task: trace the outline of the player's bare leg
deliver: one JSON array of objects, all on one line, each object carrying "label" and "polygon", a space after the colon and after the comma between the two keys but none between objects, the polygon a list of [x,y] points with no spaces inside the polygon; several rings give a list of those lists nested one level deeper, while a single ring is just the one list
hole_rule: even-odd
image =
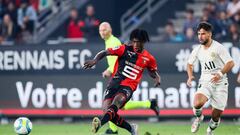
[{"label": "player's bare leg", "polygon": [[223,111],[222,110],[214,109],[213,109],[212,113],[212,117],[210,121],[209,120],[209,125],[207,129],[207,135],[213,135],[213,130],[214,130],[219,126],[220,122],[220,117]]},{"label": "player's bare leg", "polygon": [[191,131],[192,133],[196,133],[198,130],[200,126],[200,123],[203,121],[204,117],[202,113],[202,109],[203,105],[207,102],[208,98],[204,95],[200,93],[197,93],[194,98],[194,105],[193,110],[194,114],[196,117],[191,127]]}]

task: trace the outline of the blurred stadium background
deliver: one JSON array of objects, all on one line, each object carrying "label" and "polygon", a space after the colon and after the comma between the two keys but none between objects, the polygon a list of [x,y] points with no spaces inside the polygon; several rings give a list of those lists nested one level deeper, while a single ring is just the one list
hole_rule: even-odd
[{"label": "blurred stadium background", "polygon": [[[207,21],[214,25],[214,38],[227,47],[235,62],[235,66],[229,74],[229,94],[228,105],[224,113],[221,125],[215,132],[219,135],[240,135],[240,86],[236,81],[240,66],[240,0],[131,0],[127,1],[115,0],[0,0],[0,108],[0,135],[10,135],[14,134],[12,123],[18,116],[25,116],[31,119],[33,123],[32,135],[63,135],[68,134],[75,135],[90,135],[90,122],[93,116],[102,116],[101,103],[107,80],[102,78],[101,74],[106,67],[106,59],[99,63],[94,70],[82,71],[81,66],[85,60],[92,58],[96,53],[104,48],[104,42],[98,34],[98,26],[101,22],[108,21],[112,26],[114,35],[120,38],[123,43],[127,43],[129,34],[134,28],[144,28],[149,32],[151,41],[146,47],[157,59],[160,73],[162,78],[162,85],[158,88],[154,88],[149,77],[145,76],[134,95],[132,100],[144,100],[156,98],[161,109],[159,119],[149,110],[128,110],[119,112],[127,119],[140,125],[140,135],[147,133],[165,135],[189,135],[192,116],[191,102],[197,86],[196,81],[193,88],[188,88],[185,82],[187,78],[186,73],[186,61],[193,47],[198,44],[195,29],[198,22]],[[203,127],[198,134],[205,134],[206,126],[212,109],[206,104],[204,113],[207,117]],[[199,77],[200,66],[196,65],[194,71]],[[120,130],[120,134],[127,134],[125,130]],[[100,132],[105,132],[102,128]]]}]

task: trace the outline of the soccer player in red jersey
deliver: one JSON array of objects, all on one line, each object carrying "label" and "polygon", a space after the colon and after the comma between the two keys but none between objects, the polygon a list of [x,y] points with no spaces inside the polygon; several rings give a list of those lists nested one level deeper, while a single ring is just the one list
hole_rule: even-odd
[{"label": "soccer player in red jersey", "polygon": [[111,80],[104,94],[103,108],[104,114],[101,120],[96,117],[93,119],[92,126],[92,130],[95,134],[99,129],[99,128],[105,124],[110,120],[118,126],[123,128],[129,131],[133,135],[137,135],[137,125],[131,125],[121,117],[117,114],[118,110],[122,108],[124,104],[128,102],[132,96],[133,93],[136,89],[142,77],[142,74],[145,68],[148,70],[150,76],[154,79],[156,87],[159,86],[161,81],[160,76],[157,71],[157,66],[155,58],[146,50],[144,48],[144,44],[149,41],[148,33],[144,30],[136,29],[131,32],[130,37],[130,41],[131,41],[130,45],[122,45],[114,48],[110,48],[106,50],[101,51],[95,56],[93,60],[85,61],[83,68],[88,69],[95,65],[98,61],[105,57],[109,55],[114,55],[119,56],[114,67],[114,72]]}]

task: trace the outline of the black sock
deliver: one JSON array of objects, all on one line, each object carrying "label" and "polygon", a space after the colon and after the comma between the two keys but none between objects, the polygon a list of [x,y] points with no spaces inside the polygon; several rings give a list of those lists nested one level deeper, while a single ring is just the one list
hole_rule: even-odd
[{"label": "black sock", "polygon": [[132,128],[130,124],[117,114],[115,116],[111,121],[116,124],[116,125],[129,131],[130,133],[132,129]]},{"label": "black sock", "polygon": [[109,121],[110,121],[116,116],[118,109],[119,108],[115,105],[112,105],[108,108],[107,112],[106,112],[101,120],[101,125],[103,125]]}]

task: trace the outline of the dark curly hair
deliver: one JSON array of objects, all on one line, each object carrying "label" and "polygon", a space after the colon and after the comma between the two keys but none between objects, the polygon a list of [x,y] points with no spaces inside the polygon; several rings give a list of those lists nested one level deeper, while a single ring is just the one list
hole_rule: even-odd
[{"label": "dark curly hair", "polygon": [[213,27],[210,23],[206,22],[201,22],[198,24],[197,31],[200,31],[198,30],[203,29],[209,32],[212,32],[213,31]]},{"label": "dark curly hair", "polygon": [[136,29],[132,31],[130,35],[130,40],[137,39],[141,42],[146,43],[144,42],[149,42],[150,41],[149,38],[147,31],[140,29]]}]

